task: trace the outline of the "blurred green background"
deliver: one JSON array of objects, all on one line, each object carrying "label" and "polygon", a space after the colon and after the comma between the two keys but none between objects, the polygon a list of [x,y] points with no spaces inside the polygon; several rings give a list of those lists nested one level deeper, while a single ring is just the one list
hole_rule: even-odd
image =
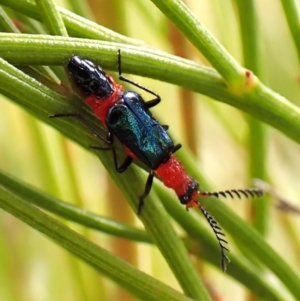
[{"label": "blurred green background", "polygon": [[[97,158],[79,146],[66,139],[52,128],[41,123],[1,95],[0,126],[0,168],[20,179],[67,202],[75,204],[94,212],[133,225],[143,227]],[[0,211],[0,300],[6,301],[33,300],[137,300],[124,290],[35,231],[7,213]],[[182,143],[185,148],[190,148],[197,158],[194,163],[218,190],[250,186],[251,176],[250,165],[248,116],[242,112],[201,95],[192,93],[172,85],[136,76],[130,77],[159,93],[163,100],[161,104],[153,109],[154,115],[164,124],[170,125],[170,131],[176,143]],[[85,3],[91,8],[83,13],[100,24],[127,36],[143,41],[148,46],[187,58],[205,65],[209,64],[150,1],[138,0],[90,0]],[[259,77],[262,82],[294,103],[299,106],[299,66],[294,45],[279,1],[256,1],[259,35]],[[296,143],[270,127],[265,126],[264,147],[257,146],[265,166],[265,179],[292,203],[299,204],[300,148]],[[145,244],[139,244],[84,228],[62,219],[62,222],[149,274],[176,289],[181,289],[157,248]],[[243,59],[236,1],[222,0],[185,1],[192,11],[238,61],[243,65]],[[300,267],[300,238],[297,230],[300,225],[299,217],[280,212],[272,206],[266,221],[266,239],[291,266]],[[210,291],[215,294],[213,300],[255,300],[241,285],[216,269],[194,260]],[[252,209],[250,201],[226,200],[226,204],[240,216],[251,223]],[[75,9],[66,1],[55,1],[60,5],[69,9]],[[270,282],[275,281],[270,273]],[[229,248],[235,250],[232,243]]]}]

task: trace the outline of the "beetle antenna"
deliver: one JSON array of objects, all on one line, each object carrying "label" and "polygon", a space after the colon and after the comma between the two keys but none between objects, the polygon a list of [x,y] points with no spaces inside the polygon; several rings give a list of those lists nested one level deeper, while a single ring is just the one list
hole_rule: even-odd
[{"label": "beetle antenna", "polygon": [[228,242],[224,239],[225,235],[222,231],[222,230],[218,225],[215,219],[201,206],[199,202],[195,202],[197,203],[197,206],[201,211],[205,217],[213,231],[218,241],[221,251],[221,265],[223,272],[225,272],[227,267],[227,262],[230,262],[229,258],[227,256],[225,251],[230,252],[228,248],[227,247]]},{"label": "beetle antenna", "polygon": [[229,196],[233,199],[236,195],[239,199],[240,198],[243,196],[247,198],[251,197],[252,198],[259,197],[263,196],[264,192],[262,189],[256,188],[249,188],[247,189],[237,189],[227,190],[215,192],[211,192],[199,191],[198,196],[202,197],[213,196],[218,198],[221,196],[227,198],[225,197]]}]

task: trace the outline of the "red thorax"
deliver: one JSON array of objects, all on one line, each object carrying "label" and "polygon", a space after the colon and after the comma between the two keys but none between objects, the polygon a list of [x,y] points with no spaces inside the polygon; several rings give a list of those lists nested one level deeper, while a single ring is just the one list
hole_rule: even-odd
[{"label": "red thorax", "polygon": [[106,119],[109,109],[117,103],[121,98],[124,92],[124,87],[123,89],[122,85],[117,84],[111,76],[107,75],[108,80],[113,84],[114,88],[114,90],[112,94],[106,98],[102,99],[99,98],[93,95],[90,96],[85,98],[85,102],[92,108],[96,116],[101,120],[103,127],[107,128],[106,123]]}]

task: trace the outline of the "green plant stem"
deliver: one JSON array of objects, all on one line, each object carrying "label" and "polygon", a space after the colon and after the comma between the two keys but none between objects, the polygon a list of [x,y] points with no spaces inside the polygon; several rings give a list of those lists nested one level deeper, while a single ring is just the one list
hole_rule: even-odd
[{"label": "green plant stem", "polygon": [[[208,211],[212,213],[215,218],[226,232],[231,235],[234,239],[254,257],[275,274],[297,299],[299,299],[300,293],[300,278],[292,268],[287,263],[284,258],[280,257],[260,235],[254,228],[242,221],[240,217],[229,209],[221,200],[212,198],[201,198],[201,203]],[[185,166],[190,172],[201,184],[201,186],[205,188],[204,191],[209,190],[210,186],[195,166],[192,154],[186,151],[184,154],[178,152],[178,156]],[[175,216],[170,210],[170,213],[174,219],[175,218],[188,233],[192,230],[189,227],[189,221],[184,217],[183,213],[177,212]],[[169,212],[169,199],[163,198],[164,205],[167,204]],[[201,232],[199,232],[197,237],[201,237]]]},{"label": "green plant stem", "polygon": [[[195,267],[190,260],[185,248],[182,242],[169,223],[169,217],[154,192],[153,190],[147,200],[147,206],[144,206],[142,211],[139,217],[143,223],[148,233],[152,236],[154,241],[170,267],[186,295],[197,300],[211,300],[211,299],[204,285],[201,281]],[[120,188],[133,209],[137,212],[138,196],[136,192],[139,187],[143,187],[145,178],[140,175],[140,172],[135,166],[126,171],[126,176],[127,178],[125,182],[120,180],[118,174],[116,178],[115,172],[110,174],[115,176],[114,179],[118,183],[118,187]],[[108,165],[108,161],[101,160],[104,166]],[[133,183],[139,184],[137,188]]]},{"label": "green plant stem", "polygon": [[100,216],[71,204],[63,202],[57,199],[34,188],[27,184],[19,182],[13,177],[0,170],[0,181],[2,186],[24,200],[30,203],[60,216],[66,219],[80,224],[93,229],[101,231],[105,233],[132,240],[142,242],[152,242],[152,240],[146,232],[115,221],[111,219]]},{"label": "green plant stem", "polygon": [[[258,22],[255,9],[255,2],[252,0],[246,1],[240,0],[236,0],[238,11],[239,21],[241,33],[240,34],[242,42],[244,63],[245,67],[251,70],[258,76],[260,76],[260,62],[259,39],[258,32],[259,34]],[[257,120],[249,116],[248,121],[249,132],[248,137],[249,151],[249,182],[252,182],[253,178],[265,179],[266,151],[266,135],[264,125]],[[270,209],[270,204],[266,199],[262,200],[253,200],[252,205],[252,214],[251,218],[254,226],[264,237],[266,235],[269,211]]]},{"label": "green plant stem", "polygon": [[58,244],[89,264],[125,288],[136,296],[144,300],[179,300],[177,301],[191,300],[149,276],[139,271],[130,265],[111,254],[60,223],[8,191],[0,185],[1,196],[0,201],[0,207],[44,234],[53,240]]},{"label": "green plant stem", "polygon": [[299,65],[300,63],[300,42],[299,35],[300,31],[299,29],[300,17],[299,8],[296,0],[281,0],[282,7],[283,7],[286,19],[295,45],[298,57]]},{"label": "green plant stem", "polygon": [[[286,299],[285,295],[280,290],[275,288],[264,276],[263,273],[258,273],[257,266],[250,266],[243,257],[238,256],[233,253],[230,253],[231,262],[225,274],[228,275],[243,285],[253,295],[259,298],[263,298],[265,300],[278,300],[285,301]],[[208,235],[205,235],[205,227],[200,226],[200,223],[195,224],[191,222],[191,232],[188,234],[193,237],[193,240],[189,239],[185,240],[188,247],[191,253],[200,259],[203,259],[215,266],[219,268],[214,259],[219,256],[220,251],[218,247],[215,243],[215,239],[207,238]],[[199,232],[202,232],[201,239],[199,239]]]},{"label": "green plant stem", "polygon": [[63,21],[57,7],[54,2],[53,0],[35,0],[37,7],[40,12],[43,21],[50,33],[50,34],[55,35],[64,36],[68,36],[68,34]]},{"label": "green plant stem", "polygon": [[[18,70],[0,59],[0,91],[5,94],[38,117],[49,123],[48,116],[50,112],[58,112],[78,110],[93,126],[96,126],[95,119],[91,114],[87,116],[87,112],[84,105],[79,108],[75,102],[72,107],[64,98],[38,83]],[[154,240],[159,247],[182,286],[186,290],[190,289],[194,293],[200,289],[199,295],[204,299],[206,298],[193,269],[185,254],[179,239],[170,227],[166,213],[160,208],[158,200],[154,199],[154,192],[147,198],[147,205],[140,216],[146,228],[153,237]],[[246,246],[252,245],[250,251],[270,269],[276,274],[295,296],[299,296],[299,280],[296,274],[286,264],[264,241],[255,231],[229,210],[219,201],[210,203],[209,208],[216,218],[232,236]],[[136,210],[138,201],[136,191],[145,184],[143,180],[137,174],[135,168],[130,168],[126,173],[126,179],[117,175],[114,171],[114,167],[111,155],[104,152],[97,152],[104,166],[106,166],[111,175],[130,202],[131,206]],[[69,137],[82,144],[82,137],[85,136],[95,140],[88,145],[95,145],[96,141],[92,134],[84,127],[77,125],[76,131],[74,131],[74,121],[67,120],[53,121],[50,123]],[[195,168],[193,156],[185,151],[183,162],[197,179],[206,186],[203,178]],[[182,215],[178,222],[184,227],[190,216],[181,208]],[[207,205],[208,201],[203,199],[202,203]],[[173,205],[176,206],[173,199],[170,198]],[[164,202],[169,201],[163,198]],[[64,105],[64,110],[60,107]],[[24,94],[28,96],[25,99]],[[177,154],[183,154],[182,151]]]},{"label": "green plant stem", "polygon": [[[163,187],[162,183],[155,183],[155,190],[156,190],[168,212],[193,240],[187,239],[186,242],[189,246],[190,252],[202,257],[215,266],[220,269],[220,249],[210,228],[208,231],[206,226],[201,223],[202,216],[200,216],[196,210],[191,210],[187,213],[174,197],[170,197],[171,192]],[[248,261],[245,257],[236,255],[233,253],[229,254],[231,262],[228,265],[227,274],[234,278],[239,282],[243,283],[251,292],[260,297],[268,296],[270,300],[284,300],[284,296],[281,295],[279,291],[274,290],[263,277],[262,273],[257,273],[257,267],[252,262]],[[222,200],[214,200],[210,199],[205,202],[206,206],[205,207],[215,215],[218,221],[219,217],[211,207],[211,202],[217,203],[216,207],[221,205],[221,209],[226,208],[226,213],[230,212],[221,201]],[[233,236],[237,243],[239,242],[241,233],[240,232],[240,227],[236,227],[236,231],[232,231],[233,228],[229,229],[225,227],[227,235],[227,233]],[[237,216],[233,213],[229,213],[227,217],[228,219],[228,223]],[[254,231],[251,227],[240,220],[236,223],[242,222],[244,227],[249,228],[246,230]],[[266,246],[266,243],[261,239],[262,246]],[[201,184],[206,182],[202,179]],[[255,256],[260,256],[260,253]],[[200,179],[201,177],[196,178]]]},{"label": "green plant stem", "polygon": [[[63,8],[59,7],[58,6],[58,10],[61,16],[70,36],[75,36],[101,40],[110,41],[120,42],[133,45],[140,45],[144,44],[143,42],[138,40],[126,37],[93,22],[79,16]],[[28,0],[20,0],[16,1],[6,0],[0,0],[0,4],[1,4],[19,12],[37,20],[42,22],[42,18],[35,4]]]},{"label": "green plant stem", "polygon": [[192,13],[182,0],[151,0],[170,20],[199,51],[208,59],[211,64],[222,76],[225,80],[228,86],[234,90],[238,90],[245,85],[245,71],[225,49],[209,32],[205,27]]},{"label": "green plant stem", "polygon": [[[20,33],[20,31],[19,30],[11,20],[7,14],[3,9],[4,8],[0,7],[0,25],[1,31],[11,33]],[[54,80],[56,78],[51,69],[47,66],[39,66],[38,68],[39,70],[50,78]],[[25,69],[27,70],[25,71],[23,68],[23,72],[30,72],[32,74],[36,72],[33,68],[29,67]]]},{"label": "green plant stem", "polygon": [[[104,217],[99,216],[78,207],[60,201],[26,184],[19,181],[13,177],[1,171],[0,172],[0,185],[12,194],[31,204],[38,206],[51,212],[59,215],[69,220],[99,231],[135,241],[153,243],[147,232],[140,230],[134,228]],[[230,267],[227,271],[227,274],[234,278],[258,296],[264,297],[275,301],[284,300],[273,288],[256,270],[245,265],[238,256],[231,254],[231,262]],[[220,251],[211,232],[201,224],[197,222],[195,223],[193,218],[189,217],[190,225],[188,234],[195,239],[186,238],[184,241],[189,251],[199,257],[200,256],[219,269],[219,264],[216,260],[219,256]],[[162,185],[154,185],[159,187],[160,194],[166,198],[170,198],[170,191],[162,188]],[[175,210],[182,213],[183,208],[178,206],[171,206],[168,208],[171,212]],[[199,233],[201,233],[201,240],[199,240]]]},{"label": "green plant stem", "polygon": [[[122,64],[124,72],[128,72],[139,75],[146,76],[179,85],[186,88],[206,95],[210,97],[233,106],[246,112],[281,131],[295,141],[300,142],[300,109],[282,96],[273,91],[254,78],[255,84],[251,90],[246,93],[240,94],[235,94],[224,85],[222,80],[212,69],[203,67],[193,62],[166,54],[147,48],[128,46],[117,44],[84,39],[35,35],[23,35],[2,33],[0,36],[1,41],[0,48],[0,56],[14,64],[24,65],[35,64],[60,65],[73,53],[87,57],[97,62],[101,61],[101,67],[109,69],[116,70],[116,55],[117,49],[122,48]],[[9,51],[14,48],[14,52]]]},{"label": "green plant stem", "polygon": [[[61,64],[62,60],[67,58],[75,48],[67,47],[68,43],[78,43],[76,49],[84,55],[99,60],[99,54],[103,55],[100,60],[102,65],[115,70],[116,63],[115,52],[118,47],[124,47],[125,61],[125,67],[137,74],[141,72],[152,77],[161,79],[166,78],[170,82],[178,80],[168,73],[173,71],[167,67],[172,67],[182,86],[192,86],[213,96],[215,92],[217,98],[222,101],[238,107],[243,107],[245,111],[257,116],[261,116],[261,120],[267,120],[276,127],[284,132],[295,140],[299,142],[299,108],[289,104],[286,100],[264,86],[255,78],[251,76],[251,84],[249,89],[245,89],[244,81],[245,77],[244,70],[237,65],[238,69],[231,68],[230,62],[218,55],[218,49],[220,55],[224,55],[224,49],[218,48],[213,44],[212,49],[215,53],[211,54],[220,68],[229,79],[227,88],[223,83],[223,79],[210,69],[200,67],[196,64],[169,56],[149,49],[137,49],[116,44],[103,44],[104,48],[98,43],[76,39],[65,40],[66,44],[60,44],[61,40],[51,40],[62,53],[58,55],[52,48],[49,52],[42,42],[43,38],[34,46],[29,61],[25,62],[26,53],[22,56],[17,51],[30,52],[30,47],[16,48],[3,48],[3,57],[7,56],[11,61],[18,60],[17,56],[21,57],[22,64],[26,65],[37,56],[41,63],[45,64],[46,59],[52,60],[52,64]],[[184,248],[175,240],[173,231],[169,226],[166,214],[160,207],[160,203],[155,198],[149,200],[141,218],[169,263],[186,293],[191,296],[200,296],[204,299],[208,299],[206,291],[201,287],[197,290],[196,286],[199,285],[199,278],[195,277],[193,268],[188,264]],[[55,112],[55,108],[80,108],[64,103],[66,99],[42,86],[23,75],[0,59],[0,90],[5,95],[12,98],[41,119],[45,121],[48,115]],[[299,294],[299,289],[297,285],[299,278],[294,272],[263,240],[260,236],[232,214],[218,203],[217,207],[212,205],[211,210],[233,237],[237,241],[249,249],[248,245],[254,246],[251,251],[266,267],[274,272],[298,300]],[[54,125],[82,145],[82,136],[85,130],[79,129],[80,134],[74,132],[73,121],[62,121]],[[134,192],[136,189],[124,183],[120,184],[130,201],[132,207],[136,210],[137,196]],[[84,36],[82,24],[76,24],[75,20],[79,20],[76,16],[70,15],[71,31],[74,35]],[[260,293],[260,297],[265,293],[272,299],[272,290],[263,282],[253,280],[253,289],[257,292],[263,287],[264,293]],[[244,273],[246,281],[251,281],[251,273],[255,272],[249,261],[249,276],[247,272],[248,267],[240,266],[238,273]],[[212,43],[205,28],[200,28],[200,32],[203,33],[203,48]],[[130,170],[126,181],[142,185],[140,180],[135,182],[135,168]],[[182,70],[188,70],[195,75],[195,81],[188,83],[189,77],[183,77]],[[14,192],[2,190],[1,196],[15,198]],[[173,12],[182,13],[178,8],[179,1],[168,1],[175,6]],[[211,260],[215,259],[219,249],[215,248],[215,252],[207,254]],[[107,38],[104,31],[100,33],[104,39],[114,39],[113,33],[109,33]],[[43,59],[38,49],[40,45],[46,48],[41,48],[48,57]],[[202,177],[192,167],[186,164],[198,179]],[[187,11],[185,22],[192,21],[193,16]],[[102,160],[107,161],[106,166],[113,166],[107,157],[101,155]],[[179,247],[176,259],[171,248]],[[259,142],[264,132],[259,132],[259,137],[251,142]],[[208,74],[208,81],[203,80],[204,88],[195,86],[202,86],[202,79]],[[184,33],[190,29],[179,23]],[[249,66],[251,66],[251,57],[246,53],[244,57],[249,59]],[[22,6],[26,7],[29,2],[20,0]],[[148,71],[139,69],[147,69],[147,64],[151,64],[151,58],[153,63]],[[197,240],[202,232],[195,232],[194,236]],[[177,220],[182,226],[185,222],[184,218]],[[195,37],[195,42],[201,45],[199,37]],[[28,43],[34,36],[28,37],[24,36]],[[15,53],[11,55],[11,49],[17,49]],[[92,29],[87,35],[94,35]],[[97,25],[90,23],[94,30]],[[24,101],[24,91],[28,92]],[[10,41],[19,36],[13,35]],[[253,65],[257,62],[254,55]],[[163,225],[158,227],[153,222]],[[33,4],[33,6],[37,13],[37,7]],[[254,132],[255,126],[250,125]],[[209,201],[203,200],[204,205]],[[179,19],[175,15],[176,23]],[[155,66],[161,64],[160,69]],[[127,192],[130,188],[133,192]],[[192,288],[188,287],[192,282]],[[277,292],[274,292],[274,300]],[[15,92],[14,88],[20,90]],[[259,230],[264,228],[258,226]],[[188,274],[189,278],[184,279]],[[244,46],[248,43],[244,41]],[[233,256],[233,260],[238,260]],[[249,18],[253,17],[251,13]],[[275,108],[275,112],[271,111]],[[151,204],[155,201],[155,205]]]}]

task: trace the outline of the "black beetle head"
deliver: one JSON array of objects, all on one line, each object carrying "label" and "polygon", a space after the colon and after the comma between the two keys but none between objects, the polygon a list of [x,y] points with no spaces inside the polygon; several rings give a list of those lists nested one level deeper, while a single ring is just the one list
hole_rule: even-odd
[{"label": "black beetle head", "polygon": [[113,93],[114,89],[113,85],[101,67],[96,65],[90,61],[79,57],[75,55],[70,58],[70,59],[67,65],[67,69],[69,73],[69,76],[76,88],[82,96],[87,97],[93,95],[100,99],[104,99],[108,97]]}]

